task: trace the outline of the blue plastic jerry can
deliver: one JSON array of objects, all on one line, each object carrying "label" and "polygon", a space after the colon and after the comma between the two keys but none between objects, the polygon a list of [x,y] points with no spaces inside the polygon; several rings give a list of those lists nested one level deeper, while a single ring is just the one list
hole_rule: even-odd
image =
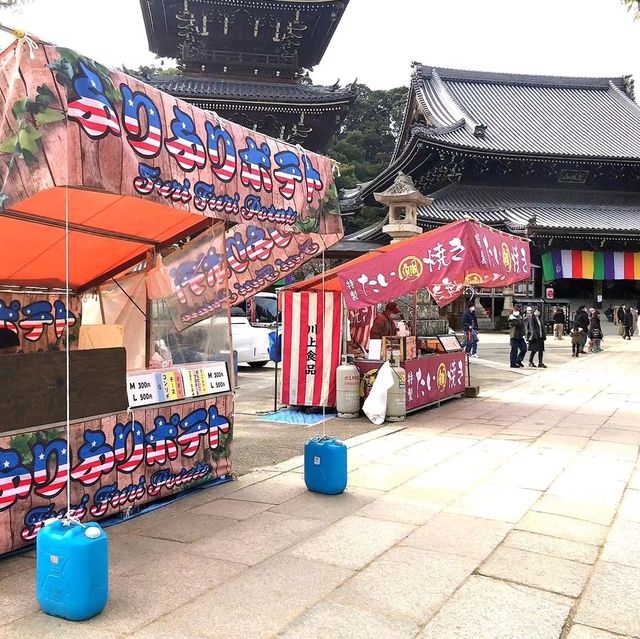
[{"label": "blue plastic jerry can", "polygon": [[39,531],[36,540],[36,561],[37,599],[42,610],[48,614],[74,621],[86,620],[100,613],[105,607],[108,597],[108,542],[107,535],[97,523],[93,522],[83,525],[74,522],[68,523],[61,520],[52,520]]},{"label": "blue plastic jerry can", "polygon": [[334,438],[325,438],[312,438],[305,444],[304,453],[304,477],[307,488],[311,491],[331,495],[343,493],[347,485],[347,447],[340,441]]}]

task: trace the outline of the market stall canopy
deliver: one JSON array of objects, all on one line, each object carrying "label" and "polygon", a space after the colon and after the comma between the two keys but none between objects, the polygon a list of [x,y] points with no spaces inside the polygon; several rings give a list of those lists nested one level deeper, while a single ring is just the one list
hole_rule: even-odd
[{"label": "market stall canopy", "polygon": [[[66,284],[66,223],[69,227],[69,286],[79,290],[107,278],[141,260],[150,248],[160,248],[212,225],[234,224],[203,265],[222,264],[216,271],[237,302],[271,284],[343,237],[331,160],[231,123],[168,95],[118,71],[113,71],[71,50],[22,37],[0,55],[0,234],[3,244],[0,266],[0,284],[58,287]],[[176,275],[176,286],[184,285],[191,278],[209,278],[214,271],[199,273],[193,264]]]},{"label": "market stall canopy", "polygon": [[427,288],[439,306],[444,306],[463,294],[465,286],[488,288],[500,288],[530,278],[530,250],[528,240],[499,231],[473,220],[462,220],[375,250],[316,277],[291,285],[287,290],[313,290],[342,291],[347,307],[354,310],[390,300],[423,288]]}]

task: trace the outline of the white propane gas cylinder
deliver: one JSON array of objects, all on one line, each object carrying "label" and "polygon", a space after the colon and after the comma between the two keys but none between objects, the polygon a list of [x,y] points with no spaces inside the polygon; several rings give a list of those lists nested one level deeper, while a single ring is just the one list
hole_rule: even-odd
[{"label": "white propane gas cylinder", "polygon": [[336,369],[336,402],[337,416],[343,418],[349,419],[358,417],[360,412],[360,373],[356,366],[352,364],[344,363]]},{"label": "white propane gas cylinder", "polygon": [[392,365],[393,377],[393,386],[388,390],[387,394],[386,417],[387,421],[396,422],[405,420],[406,414],[406,390],[405,386],[406,374],[404,369],[398,365]]}]

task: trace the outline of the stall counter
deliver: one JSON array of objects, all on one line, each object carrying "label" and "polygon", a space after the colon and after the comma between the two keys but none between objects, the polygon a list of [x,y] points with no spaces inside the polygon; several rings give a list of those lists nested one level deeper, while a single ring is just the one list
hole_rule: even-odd
[{"label": "stall counter", "polygon": [[[450,398],[464,395],[466,383],[466,371],[465,352],[460,352],[431,354],[408,360],[401,361],[400,365],[405,371],[406,407],[408,413]],[[384,362],[380,360],[355,360],[355,364],[363,378],[367,375],[371,378]]]}]

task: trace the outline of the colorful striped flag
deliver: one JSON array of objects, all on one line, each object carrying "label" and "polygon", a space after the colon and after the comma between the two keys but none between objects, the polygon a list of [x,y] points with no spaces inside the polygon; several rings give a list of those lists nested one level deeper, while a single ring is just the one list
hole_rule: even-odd
[{"label": "colorful striped flag", "polygon": [[283,355],[282,400],[284,404],[304,406],[335,406],[336,388],[336,369],[339,363],[343,318],[341,292],[327,292],[323,293],[284,291],[283,296]]},{"label": "colorful striped flag", "polygon": [[543,275],[545,282],[561,279],[630,280],[640,279],[640,253],[628,252],[598,252],[575,250],[560,250],[547,253],[542,255]]}]

